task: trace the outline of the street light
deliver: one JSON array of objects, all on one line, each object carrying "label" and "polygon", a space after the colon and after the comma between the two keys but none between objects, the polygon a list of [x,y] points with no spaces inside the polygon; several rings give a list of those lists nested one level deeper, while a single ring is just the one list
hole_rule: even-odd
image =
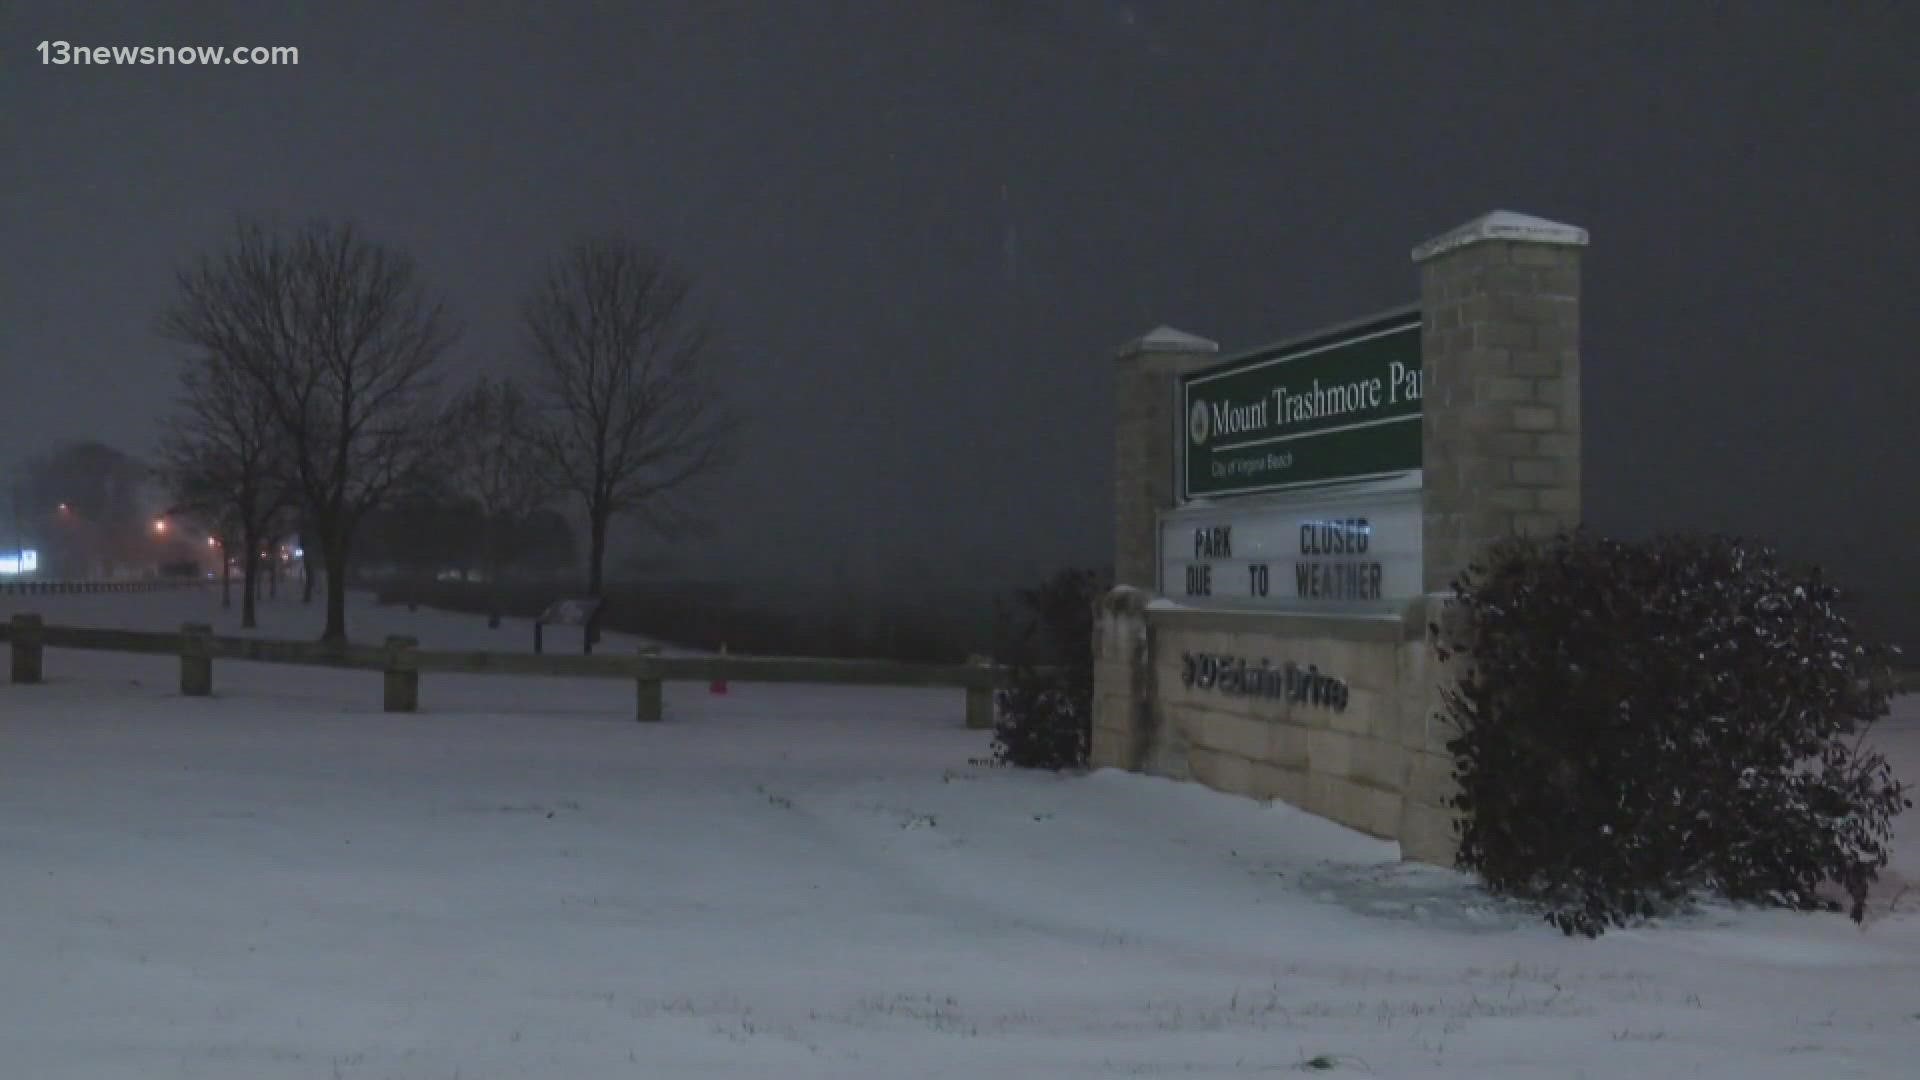
[{"label": "street light", "polygon": [[156,534],[163,535],[167,533],[168,529],[168,524],[164,518],[156,518],[153,524],[153,530]]}]

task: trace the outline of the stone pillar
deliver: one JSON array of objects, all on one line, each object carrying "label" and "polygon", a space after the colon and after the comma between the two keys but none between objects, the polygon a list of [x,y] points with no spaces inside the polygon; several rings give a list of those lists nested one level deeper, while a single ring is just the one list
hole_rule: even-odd
[{"label": "stone pillar", "polygon": [[1444,602],[1452,581],[1491,544],[1510,535],[1544,535],[1579,524],[1581,499],[1579,376],[1580,256],[1589,239],[1584,229],[1518,214],[1495,211],[1414,248],[1422,285],[1424,585],[1429,597],[1411,613],[1418,619],[1401,651],[1402,747],[1409,753],[1398,838],[1407,859],[1451,866],[1457,850],[1457,812],[1449,804],[1457,789],[1442,715],[1444,690],[1456,680],[1463,656],[1443,662],[1420,629],[1435,623],[1453,637],[1462,614]]},{"label": "stone pillar", "polygon": [[1157,587],[1157,514],[1172,507],[1176,496],[1177,422],[1174,411],[1175,376],[1208,364],[1219,351],[1215,342],[1163,326],[1121,347],[1116,358],[1116,410],[1114,472],[1115,494],[1114,583],[1152,590]]},{"label": "stone pillar", "polygon": [[1588,238],[1584,229],[1508,212],[1494,212],[1415,247],[1412,258],[1420,267],[1423,320],[1424,588],[1439,593],[1492,542],[1513,534],[1547,534],[1579,524],[1581,501],[1579,375],[1580,256]]},{"label": "stone pillar", "polygon": [[385,712],[416,712],[418,707],[418,683],[419,675],[416,651],[418,641],[414,637],[393,635],[386,638],[386,664],[384,674],[384,687],[383,706]]},{"label": "stone pillar", "polygon": [[189,622],[181,626],[180,693],[184,696],[209,696],[212,691],[211,625]]},{"label": "stone pillar", "polygon": [[663,684],[655,661],[660,655],[659,646],[642,646],[637,650],[636,675],[636,721],[644,723],[661,722],[664,718]]},{"label": "stone pillar", "polygon": [[974,730],[991,730],[995,727],[996,713],[995,702],[997,673],[991,659],[983,655],[971,655],[968,659],[968,666],[979,669],[974,674],[976,680],[965,687],[965,727]]},{"label": "stone pillar", "polygon": [[1094,696],[1090,754],[1091,767],[1138,771],[1143,767],[1152,717],[1151,657],[1145,607],[1152,594],[1144,589],[1119,585],[1099,601],[1095,616]]},{"label": "stone pillar", "polygon": [[16,613],[10,617],[9,634],[11,658],[11,682],[16,685],[41,683],[43,672],[43,623],[40,614]]},{"label": "stone pillar", "polygon": [[1456,826],[1461,814],[1449,804],[1458,791],[1452,754],[1446,745],[1453,732],[1442,722],[1443,690],[1458,678],[1457,668],[1465,659],[1454,655],[1442,661],[1427,633],[1428,625],[1440,626],[1449,638],[1457,632],[1461,611],[1436,594],[1414,604],[1407,615],[1406,636],[1399,650],[1400,724],[1399,743],[1406,755],[1399,824],[1395,834],[1404,859],[1444,866],[1454,866],[1458,843]]}]

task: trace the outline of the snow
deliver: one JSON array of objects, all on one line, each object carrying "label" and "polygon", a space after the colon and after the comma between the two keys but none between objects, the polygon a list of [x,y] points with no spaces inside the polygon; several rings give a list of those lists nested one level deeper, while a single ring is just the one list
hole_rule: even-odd
[{"label": "snow", "polygon": [[[271,638],[315,639],[324,623],[323,600],[318,594],[309,606],[297,602],[297,586],[283,584],[279,599],[261,599],[257,607],[258,630],[242,631],[240,624],[239,584],[236,578],[232,608],[221,608],[218,584],[201,589],[112,594],[0,595],[0,621],[15,611],[40,612],[49,623],[173,632],[185,622],[205,622],[220,634],[250,634]],[[533,637],[532,619],[503,617],[500,628],[488,629],[485,617],[398,605],[378,605],[370,593],[348,593],[348,632],[353,641],[378,644],[388,635],[414,635],[426,649],[479,649],[531,653]],[[544,628],[544,647],[548,652],[578,653],[581,645],[582,628],[550,625]],[[608,631],[602,634],[598,652],[630,652],[648,643],[643,639]]]},{"label": "snow", "polygon": [[[0,688],[0,1056],[6,1076],[62,1078],[387,1078],[1252,1076],[1323,1064],[1332,1075],[1405,1077],[1904,1077],[1920,1039],[1920,902],[1885,897],[1864,929],[1839,917],[1724,909],[1589,940],[1570,940],[1448,871],[1397,863],[1397,849],[1300,812],[1125,773],[1062,777],[982,767],[987,736],[962,728],[960,692],[847,688],[669,685],[667,724],[633,724],[629,687],[594,680],[430,677],[419,715],[381,714],[375,673],[218,663],[215,699],[180,699],[171,659],[49,650],[46,686]],[[60,622],[170,627],[206,615],[206,595],[29,598],[8,603]],[[431,646],[531,640],[524,625],[489,631],[475,618],[362,605],[352,615],[356,639],[414,632]],[[1877,735],[1905,775],[1920,778],[1920,698],[1907,697]],[[283,600],[264,610],[272,633],[312,633],[315,612]],[[1920,845],[1907,844],[1894,869],[1920,880]]]},{"label": "snow", "polygon": [[1589,233],[1583,228],[1517,212],[1497,210],[1483,215],[1420,244],[1412,250],[1412,260],[1419,264],[1441,254],[1485,240],[1510,240],[1550,245],[1585,246],[1589,243]]},{"label": "snow", "polygon": [[1122,356],[1151,352],[1176,352],[1210,354],[1218,351],[1219,345],[1210,339],[1163,324],[1145,334],[1121,346],[1118,352]]}]

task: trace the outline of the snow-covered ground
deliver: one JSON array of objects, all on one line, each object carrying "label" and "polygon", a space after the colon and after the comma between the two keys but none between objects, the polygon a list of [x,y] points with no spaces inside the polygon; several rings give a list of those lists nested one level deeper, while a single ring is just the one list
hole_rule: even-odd
[{"label": "snow-covered ground", "polygon": [[[238,595],[229,609],[221,607],[218,584],[199,589],[137,593],[74,595],[0,595],[0,621],[16,611],[39,612],[51,623],[177,632],[183,622],[206,622],[223,634],[253,633],[263,637],[313,639],[325,623],[321,596],[308,605],[299,603],[295,586],[285,586],[279,599],[260,599],[257,610],[257,631],[241,631]],[[369,592],[349,592],[348,627],[352,640],[379,644],[388,634],[417,636],[422,648],[469,649],[532,652],[533,630],[531,619],[503,618],[500,628],[488,628],[484,617],[397,605],[378,605]],[[548,626],[544,632],[544,648],[550,652],[579,653],[582,643],[580,628]],[[631,636],[606,631],[595,651],[630,651],[647,642]]]},{"label": "snow-covered ground", "polygon": [[[394,1078],[1251,1076],[1324,1066],[1332,1075],[1492,1077],[1908,1077],[1920,1050],[1920,901],[1908,896],[1862,930],[1840,917],[1717,909],[1671,924],[1570,941],[1530,917],[1490,902],[1458,874],[1396,864],[1396,849],[1291,810],[1132,775],[1057,777],[979,767],[987,736],[962,728],[960,693],[837,688],[669,686],[667,724],[633,724],[629,686],[588,680],[429,677],[420,715],[381,714],[377,674],[219,663],[213,700],[178,698],[171,659],[49,651],[46,686],[0,688],[0,1077],[58,1078]],[[38,609],[53,622],[166,627],[207,614],[211,596],[11,597],[0,610]],[[355,638],[414,632],[429,646],[527,648],[523,624],[488,632],[477,618],[358,606]],[[1920,699],[1907,698],[1879,738],[1920,780]],[[268,607],[264,633],[310,635],[315,613],[283,600]],[[1920,882],[1920,844],[1907,844],[1897,870]]]}]

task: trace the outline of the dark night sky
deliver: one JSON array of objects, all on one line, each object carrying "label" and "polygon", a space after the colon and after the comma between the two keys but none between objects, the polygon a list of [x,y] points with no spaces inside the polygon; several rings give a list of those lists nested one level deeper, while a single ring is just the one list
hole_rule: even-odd
[{"label": "dark night sky", "polygon": [[[1705,527],[1770,538],[1880,595],[1919,598],[1920,359],[1913,348],[1920,10],[1909,4],[1308,4],[1195,0],[954,0],[919,3],[690,0],[682,3],[502,4],[11,3],[0,27],[0,283],[0,462],[64,436],[98,436],[144,452],[173,381],[171,358],[149,329],[179,260],[221,242],[236,212],[349,216],[416,254],[466,326],[459,366],[503,371],[516,352],[515,303],[542,261],[585,230],[615,226],[647,239],[696,273],[733,346],[735,395],[753,422],[740,470],[713,485],[705,570],[720,556],[754,574],[826,578],[835,566],[1018,579],[1060,563],[1109,557],[1110,349],[1162,321],[1242,348],[1414,299],[1412,244],[1491,208],[1517,209],[1588,227],[1584,409],[1588,519],[1612,530]],[[297,68],[43,67],[34,46],[45,38],[84,44],[293,44]]]}]

